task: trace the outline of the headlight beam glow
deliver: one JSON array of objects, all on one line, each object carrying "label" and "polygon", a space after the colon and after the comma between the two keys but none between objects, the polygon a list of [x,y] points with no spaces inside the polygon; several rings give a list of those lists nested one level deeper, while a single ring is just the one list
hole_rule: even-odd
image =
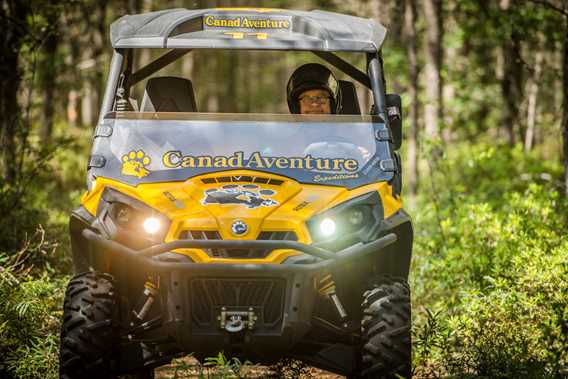
[{"label": "headlight beam glow", "polygon": [[160,227],[160,220],[154,217],[148,217],[148,218],[144,220],[143,226],[146,233],[150,234],[154,234],[159,231]]},{"label": "headlight beam glow", "polygon": [[336,225],[335,221],[329,218],[326,218],[321,221],[320,226],[320,230],[322,234],[326,237],[328,237],[335,233],[336,229]]}]

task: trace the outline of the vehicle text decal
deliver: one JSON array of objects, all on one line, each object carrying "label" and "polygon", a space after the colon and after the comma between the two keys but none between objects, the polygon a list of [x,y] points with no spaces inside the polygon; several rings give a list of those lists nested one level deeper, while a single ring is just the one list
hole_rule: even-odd
[{"label": "vehicle text decal", "polygon": [[184,155],[179,151],[168,151],[163,155],[162,160],[163,165],[168,168],[218,168],[281,169],[302,169],[310,171],[343,172],[354,173],[358,171],[358,161],[354,159],[332,158],[314,158],[309,154],[303,157],[275,157],[262,155],[260,152],[254,152],[246,159],[243,152],[237,152],[231,156],[200,156]]},{"label": "vehicle text decal", "polygon": [[270,16],[234,15],[204,15],[203,20],[204,29],[216,29],[220,28],[227,29],[251,29],[274,30],[291,30],[291,17],[287,16]]},{"label": "vehicle text decal", "polygon": [[252,184],[238,185],[234,184],[230,184],[217,188],[212,188],[205,191],[205,195],[202,201],[202,205],[221,204],[219,205],[234,204],[246,206],[247,208],[270,207],[278,205],[278,202],[269,198],[276,194],[276,191],[268,189],[263,189],[256,185]]}]

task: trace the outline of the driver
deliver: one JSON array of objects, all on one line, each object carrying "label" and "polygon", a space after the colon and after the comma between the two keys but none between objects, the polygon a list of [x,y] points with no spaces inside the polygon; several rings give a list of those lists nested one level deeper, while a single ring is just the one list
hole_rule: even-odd
[{"label": "driver", "polygon": [[287,86],[287,101],[291,113],[298,114],[331,114],[339,113],[338,110],[340,102],[340,92],[338,82],[332,72],[323,65],[314,63],[310,63],[301,66],[294,71],[289,80]]}]

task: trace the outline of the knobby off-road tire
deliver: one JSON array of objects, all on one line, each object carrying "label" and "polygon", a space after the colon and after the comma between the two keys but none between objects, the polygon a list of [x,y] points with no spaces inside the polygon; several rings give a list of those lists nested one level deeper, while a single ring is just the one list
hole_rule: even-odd
[{"label": "knobby off-road tire", "polygon": [[361,353],[363,378],[394,378],[398,375],[405,378],[411,378],[411,348],[410,327],[411,323],[410,292],[408,285],[403,279],[397,279],[389,277],[381,277],[364,293],[362,307],[363,312],[361,333],[362,341],[362,349]]},{"label": "knobby off-road tire", "polygon": [[64,316],[61,334],[60,363],[60,377],[64,379],[71,379],[112,378],[111,362],[116,344],[117,297],[112,276],[107,274],[92,272],[86,272],[75,276],[69,283],[66,292],[64,306]]}]

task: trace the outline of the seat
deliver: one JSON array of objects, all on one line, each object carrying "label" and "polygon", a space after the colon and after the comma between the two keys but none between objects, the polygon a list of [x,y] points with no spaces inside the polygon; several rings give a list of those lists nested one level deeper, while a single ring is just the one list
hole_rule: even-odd
[{"label": "seat", "polygon": [[354,115],[360,115],[361,113],[356,90],[355,85],[349,81],[339,80],[338,82],[340,87],[341,95],[341,104],[339,114]]},{"label": "seat", "polygon": [[141,112],[196,112],[197,109],[195,97],[191,80],[178,77],[171,77],[156,77],[152,78],[147,81],[141,105]]}]

